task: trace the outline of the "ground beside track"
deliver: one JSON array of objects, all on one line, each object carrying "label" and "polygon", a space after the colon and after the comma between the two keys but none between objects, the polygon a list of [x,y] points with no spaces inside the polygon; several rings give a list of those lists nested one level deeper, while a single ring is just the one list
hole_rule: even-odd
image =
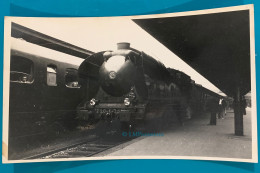
[{"label": "ground beside track", "polygon": [[234,114],[230,109],[224,119],[217,119],[217,126],[208,125],[209,121],[209,114],[204,115],[192,120],[185,122],[184,126],[172,126],[166,130],[162,131],[164,136],[141,137],[124,144],[118,146],[105,151],[94,156],[196,156],[215,157],[236,158],[251,159],[252,153],[251,117],[251,109],[247,109],[247,115],[244,115],[244,136],[240,137],[234,135]]}]

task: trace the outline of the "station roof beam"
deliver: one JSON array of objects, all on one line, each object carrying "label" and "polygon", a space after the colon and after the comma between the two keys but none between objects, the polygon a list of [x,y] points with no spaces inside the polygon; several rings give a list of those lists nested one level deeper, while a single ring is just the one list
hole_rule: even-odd
[{"label": "station roof beam", "polygon": [[93,52],[71,44],[39,32],[23,26],[15,23],[13,21],[12,25],[11,36],[15,38],[20,38],[28,42],[32,43],[48,48],[65,53],[71,55],[82,58],[84,59],[93,54]]}]

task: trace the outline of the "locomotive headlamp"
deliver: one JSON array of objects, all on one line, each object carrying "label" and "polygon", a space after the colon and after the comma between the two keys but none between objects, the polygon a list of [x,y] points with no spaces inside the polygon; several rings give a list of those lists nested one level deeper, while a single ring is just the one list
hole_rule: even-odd
[{"label": "locomotive headlamp", "polygon": [[90,101],[90,105],[93,106],[96,104],[97,100],[96,101],[93,97]]},{"label": "locomotive headlamp", "polygon": [[130,99],[129,98],[125,98],[124,101],[125,106],[129,106],[130,104]]}]

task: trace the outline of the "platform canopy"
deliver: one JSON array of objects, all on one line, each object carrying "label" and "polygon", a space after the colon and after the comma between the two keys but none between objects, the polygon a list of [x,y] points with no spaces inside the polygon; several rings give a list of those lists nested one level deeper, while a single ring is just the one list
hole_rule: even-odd
[{"label": "platform canopy", "polygon": [[243,96],[251,90],[250,69],[250,43],[249,10],[244,10],[240,11],[226,12],[218,13],[186,16],[174,17],[139,19],[132,20],[164,45],[188,64],[211,82],[228,96],[234,96],[238,87]]}]

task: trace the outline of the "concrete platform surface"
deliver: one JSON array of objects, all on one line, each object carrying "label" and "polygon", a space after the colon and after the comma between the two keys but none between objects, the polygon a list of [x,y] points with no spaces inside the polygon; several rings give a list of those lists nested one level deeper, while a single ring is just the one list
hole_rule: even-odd
[{"label": "concrete platform surface", "polygon": [[208,125],[210,119],[209,114],[201,116],[198,118],[185,122],[184,126],[176,125],[167,129],[162,132],[164,136],[160,136],[140,137],[129,142],[116,147],[99,154],[99,156],[192,156],[215,157],[236,158],[247,159],[251,159],[252,155],[251,114],[251,110],[247,108],[247,115],[244,115],[244,136],[239,137],[234,135],[234,115],[233,111],[228,112],[224,119],[218,119],[216,126],[212,125]]}]

